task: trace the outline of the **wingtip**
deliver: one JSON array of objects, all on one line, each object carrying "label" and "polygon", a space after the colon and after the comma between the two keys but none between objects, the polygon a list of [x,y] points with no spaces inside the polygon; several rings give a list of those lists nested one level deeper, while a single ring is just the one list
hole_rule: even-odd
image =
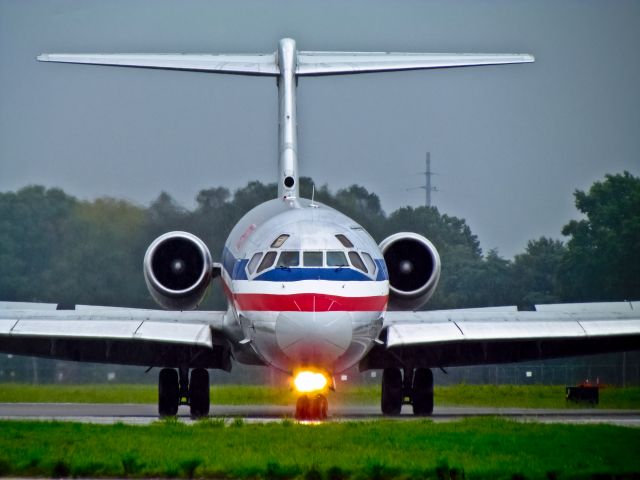
[{"label": "wingtip", "polygon": [[36,57],[36,58],[38,61],[42,61],[44,62],[49,61],[49,54],[41,54]]}]

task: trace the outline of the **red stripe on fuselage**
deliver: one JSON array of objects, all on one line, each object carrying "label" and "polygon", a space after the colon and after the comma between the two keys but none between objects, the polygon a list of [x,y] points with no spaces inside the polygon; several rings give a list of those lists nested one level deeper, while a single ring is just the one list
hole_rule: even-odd
[{"label": "red stripe on fuselage", "polygon": [[224,278],[222,282],[225,295],[229,301],[233,303],[236,309],[244,311],[291,311],[314,312],[337,311],[385,311],[388,303],[388,296],[347,297],[315,293],[283,294],[237,294],[232,292]]},{"label": "red stripe on fuselage", "polygon": [[385,311],[388,300],[388,296],[347,297],[314,293],[286,294],[235,294],[234,298],[238,309],[246,311],[290,311],[313,312],[346,311]]}]

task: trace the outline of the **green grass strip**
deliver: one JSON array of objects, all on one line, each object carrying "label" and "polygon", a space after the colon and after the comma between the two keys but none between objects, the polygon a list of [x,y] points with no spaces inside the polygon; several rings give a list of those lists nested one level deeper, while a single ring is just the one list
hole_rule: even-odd
[{"label": "green grass strip", "polygon": [[[472,406],[538,408],[576,408],[576,403],[566,402],[564,386],[472,385],[458,385],[445,387],[435,387],[435,406]],[[46,385],[0,384],[0,402],[105,403],[157,403],[157,387],[152,385],[104,385]],[[249,404],[293,405],[295,401],[295,394],[285,387],[250,386],[227,385],[213,387],[211,391],[211,403],[232,405]],[[599,408],[610,409],[640,409],[640,387],[631,388],[601,388]],[[380,404],[380,386],[366,386],[364,387],[342,387],[329,395],[331,404]]]},{"label": "green grass strip", "polygon": [[303,425],[288,421],[272,424],[246,424],[239,419],[226,426],[221,420],[208,420],[189,425],[174,421],[158,422],[149,426],[79,424],[75,423],[0,421],[0,476],[101,477],[191,477],[284,479],[289,478],[323,479],[498,478],[588,478],[594,475],[630,477],[640,472],[640,430],[606,425],[555,425],[515,422],[491,418],[477,418],[447,423],[392,421],[329,423],[314,425]]}]

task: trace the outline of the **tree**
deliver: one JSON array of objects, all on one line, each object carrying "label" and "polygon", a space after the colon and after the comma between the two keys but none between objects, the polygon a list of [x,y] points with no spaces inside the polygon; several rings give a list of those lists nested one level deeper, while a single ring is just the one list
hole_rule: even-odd
[{"label": "tree", "polygon": [[527,244],[525,253],[515,255],[512,266],[515,295],[519,303],[529,305],[548,303],[556,303],[560,301],[557,278],[559,269],[566,251],[564,245],[561,241],[541,236],[538,240],[530,240]]},{"label": "tree", "polygon": [[204,189],[199,192],[196,197],[196,201],[198,205],[198,210],[210,211],[219,209],[227,203],[231,195],[228,189],[224,187],[216,187],[214,188]]},{"label": "tree", "polygon": [[93,304],[117,306],[136,306],[153,307],[145,286],[142,271],[142,258],[150,241],[147,226],[146,210],[125,201],[111,198],[100,198],[90,202],[78,202],[61,238],[62,247],[52,259],[45,274],[47,279],[43,291],[48,301],[72,304]]},{"label": "tree", "polygon": [[464,220],[444,214],[440,214],[436,207],[403,207],[394,212],[382,223],[383,229],[380,239],[397,232],[410,231],[423,235],[431,241],[438,251],[441,259],[442,269],[440,283],[433,297],[427,306],[430,309],[437,309],[454,308],[462,306],[472,306],[469,292],[463,289],[470,283],[466,277],[479,268],[482,261],[482,254],[478,239],[472,232]]},{"label": "tree", "polygon": [[319,192],[318,199],[340,211],[357,222],[373,237],[381,241],[381,230],[386,219],[385,213],[382,209],[379,197],[374,193],[370,192],[365,188],[358,185],[352,185],[347,188],[338,190],[335,195],[332,195],[325,186],[324,191]]},{"label": "tree", "polygon": [[167,231],[174,230],[185,230],[187,223],[188,213],[186,209],[176,202],[170,194],[163,191],[159,194],[157,199],[153,201],[147,211],[148,220],[151,227],[151,232],[156,236]]},{"label": "tree", "polygon": [[41,186],[29,186],[15,192],[0,193],[0,262],[2,274],[0,276],[0,299],[5,300],[30,301],[43,301],[42,291],[49,286],[46,275],[54,258],[64,253],[65,246],[62,239],[77,203],[76,199],[66,194],[60,189],[47,189]]},{"label": "tree", "polygon": [[606,175],[604,181],[594,183],[587,193],[579,190],[574,193],[576,206],[587,218],[579,221],[573,220],[563,227],[562,234],[570,237],[560,271],[561,290],[566,299],[574,301],[629,300],[640,298],[640,179],[625,171],[623,174]]},{"label": "tree", "polygon": [[[227,188],[217,187],[201,190],[196,197],[196,207],[191,210],[182,207],[165,191],[147,208],[108,198],[83,203],[57,189],[47,190],[42,187],[29,187],[16,193],[0,194],[0,263],[4,268],[0,279],[0,300],[41,301],[153,307],[142,280],[141,263],[146,249],[156,236],[172,230],[184,230],[196,234],[207,244],[215,260],[220,260],[225,240],[232,228],[247,211],[262,202],[276,198],[277,185],[253,181],[231,194]],[[477,307],[520,302],[538,303],[555,300],[554,271],[562,251],[562,243],[544,238],[530,242],[525,253],[516,257],[513,264],[492,251],[483,258],[478,239],[463,219],[440,213],[436,207],[401,208],[386,216],[377,195],[356,184],[332,193],[326,185],[314,189],[311,178],[301,177],[300,182],[301,197],[310,198],[314,190],[314,200],[334,207],[360,224],[379,242],[389,235],[402,231],[413,231],[430,239],[439,252],[442,262],[441,282],[427,308]],[[201,306],[207,309],[222,309],[226,302],[214,284],[213,293]]]},{"label": "tree", "polygon": [[491,249],[481,261],[467,256],[453,259],[453,263],[447,267],[447,270],[443,267],[440,295],[448,299],[443,305],[429,304],[429,308],[458,308],[500,306],[514,304],[513,285],[511,271],[511,262],[499,256],[497,250]]},{"label": "tree", "polygon": [[237,190],[234,194],[233,202],[236,210],[242,215],[249,211],[251,209],[263,202],[277,198],[277,185],[273,183],[266,185],[258,181],[250,181],[246,187]]}]

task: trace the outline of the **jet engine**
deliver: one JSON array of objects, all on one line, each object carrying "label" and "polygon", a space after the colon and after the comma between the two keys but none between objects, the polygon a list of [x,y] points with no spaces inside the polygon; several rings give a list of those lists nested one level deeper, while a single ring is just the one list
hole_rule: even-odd
[{"label": "jet engine", "polygon": [[389,310],[414,310],[425,304],[430,298],[434,292],[440,277],[441,263],[439,255],[433,244],[427,238],[415,233],[403,232],[389,236],[380,243],[379,247],[383,254],[389,275]]},{"label": "jet engine", "polygon": [[174,231],[160,236],[151,243],[147,250],[144,258],[143,267],[145,280],[150,293],[154,299],[159,305],[168,310],[190,310],[195,309],[205,296],[212,279],[212,260],[210,252],[204,243],[196,236],[186,232]]}]

